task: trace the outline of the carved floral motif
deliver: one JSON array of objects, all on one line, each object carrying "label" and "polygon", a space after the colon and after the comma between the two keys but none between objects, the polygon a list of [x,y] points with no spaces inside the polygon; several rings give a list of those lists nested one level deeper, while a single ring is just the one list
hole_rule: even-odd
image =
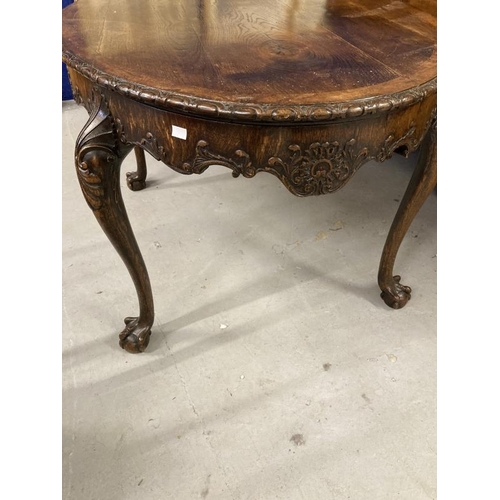
[{"label": "carved floral motif", "polygon": [[289,146],[290,158],[271,157],[268,161],[267,171],[274,170],[276,175],[283,180],[288,189],[298,196],[318,195],[335,191],[344,185],[369,155],[369,151],[366,147],[356,150],[356,139],[351,139],[342,146],[337,142],[313,143],[306,150],[296,144]]},{"label": "carved floral motif", "polygon": [[411,124],[407,131],[399,137],[394,133],[389,134],[380,146],[371,148],[358,143],[354,137],[343,143],[337,141],[327,142],[316,142],[306,146],[294,144],[288,146],[288,155],[274,156],[269,158],[264,166],[255,166],[248,153],[240,149],[236,150],[233,156],[229,157],[210,151],[208,143],[203,140],[198,142],[193,160],[182,164],[181,168],[173,166],[176,171],[187,174],[201,174],[211,165],[221,165],[230,168],[235,176],[253,177],[257,172],[263,171],[276,175],[293,194],[300,196],[320,195],[336,191],[345,185],[362,164],[370,160],[382,162],[391,157],[395,150],[403,150],[407,155],[418,148],[432,121],[429,121],[422,135],[416,135],[416,125]]}]

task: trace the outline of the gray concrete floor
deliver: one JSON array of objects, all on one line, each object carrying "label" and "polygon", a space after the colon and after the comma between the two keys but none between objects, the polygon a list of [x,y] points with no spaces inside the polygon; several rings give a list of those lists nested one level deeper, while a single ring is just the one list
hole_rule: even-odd
[{"label": "gray concrete floor", "polygon": [[[132,356],[118,347],[117,338],[125,316],[137,314],[137,300],[129,274],[83,200],[73,168],[73,144],[88,115],[72,102],[63,104],[63,498],[72,500],[189,499],[418,500],[436,498],[436,193],[432,194],[416,218],[400,250],[395,270],[414,291],[407,308],[397,311],[389,309],[378,296],[377,269],[384,241],[417,159],[397,157],[382,164],[366,164],[342,191],[328,196],[299,199],[290,194],[275,177],[261,173],[253,179],[233,179],[227,168],[211,167],[203,176],[182,176],[148,156],[149,184],[145,191],[133,193],[122,184],[125,203],[150,274],[157,316],[147,353]],[[134,170],[134,154],[125,160],[122,171]]]}]

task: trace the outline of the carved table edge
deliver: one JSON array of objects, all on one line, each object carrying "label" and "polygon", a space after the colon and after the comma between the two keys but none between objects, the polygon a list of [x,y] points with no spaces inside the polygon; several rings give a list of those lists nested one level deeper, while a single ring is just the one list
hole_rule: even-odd
[{"label": "carved table edge", "polygon": [[262,122],[271,124],[288,125],[299,123],[325,123],[371,115],[380,114],[409,107],[423,100],[428,96],[437,93],[437,77],[417,86],[395,93],[348,101],[332,103],[321,103],[305,105],[295,104],[270,104],[242,103],[218,101],[181,94],[177,92],[162,90],[129,81],[112,75],[100,70],[69,51],[63,50],[62,59],[68,66],[96,84],[142,103],[169,111],[205,118],[218,119],[240,123],[251,123]]}]

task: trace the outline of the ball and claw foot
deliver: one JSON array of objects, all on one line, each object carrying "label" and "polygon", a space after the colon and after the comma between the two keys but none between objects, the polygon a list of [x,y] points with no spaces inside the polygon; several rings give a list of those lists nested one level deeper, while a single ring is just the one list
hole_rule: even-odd
[{"label": "ball and claw foot", "polygon": [[138,173],[139,172],[127,172],[126,174],[127,186],[133,191],[139,191],[145,188],[146,187],[146,183],[145,179],[141,178]]},{"label": "ball and claw foot", "polygon": [[119,334],[119,345],[124,349],[130,353],[139,353],[144,352],[147,347],[148,346],[151,334],[151,326],[143,326],[139,325],[139,317],[127,317],[124,321],[126,325],[125,329]]},{"label": "ball and claw foot", "polygon": [[400,284],[401,277],[397,275],[393,277],[394,283],[381,292],[381,297],[388,306],[394,309],[400,309],[404,307],[411,298],[411,288],[407,286]]}]

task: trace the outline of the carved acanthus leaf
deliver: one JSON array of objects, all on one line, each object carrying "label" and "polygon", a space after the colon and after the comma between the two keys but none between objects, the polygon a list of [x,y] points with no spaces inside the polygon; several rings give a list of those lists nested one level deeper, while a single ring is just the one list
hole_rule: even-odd
[{"label": "carved acanthus leaf", "polygon": [[116,127],[106,101],[98,88],[94,88],[89,103],[90,114],[89,119],[77,138],[75,150],[75,163],[79,181],[85,198],[89,206],[94,210],[98,210],[102,207],[105,197],[110,195],[120,187],[111,184],[110,191],[106,192],[104,179],[109,174],[108,170],[118,163],[118,158],[125,153],[120,149]]},{"label": "carved acanthus leaf", "polygon": [[345,185],[360,167],[364,163],[370,160],[383,161],[391,157],[395,150],[404,148],[405,152],[409,154],[418,148],[431,122],[429,121],[423,134],[417,136],[415,124],[411,124],[407,131],[398,137],[396,133],[390,133],[378,147],[372,148],[359,143],[354,137],[343,143],[338,141],[313,143],[308,146],[293,144],[288,146],[288,155],[271,156],[263,166],[255,166],[247,152],[239,149],[230,157],[211,151],[207,142],[203,140],[198,142],[193,160],[183,163],[182,167],[173,167],[176,171],[187,174],[202,174],[210,165],[221,165],[230,168],[235,176],[253,177],[257,172],[263,171],[276,175],[293,194],[300,196],[320,195],[336,191]]}]

